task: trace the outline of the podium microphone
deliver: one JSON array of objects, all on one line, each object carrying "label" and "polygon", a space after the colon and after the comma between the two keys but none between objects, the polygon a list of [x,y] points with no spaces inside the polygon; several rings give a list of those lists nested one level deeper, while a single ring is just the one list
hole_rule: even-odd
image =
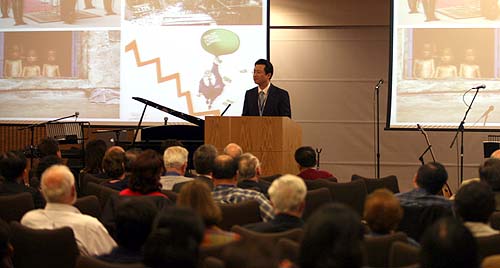
[{"label": "podium microphone", "polygon": [[232,104],[230,102],[220,116],[223,116]]},{"label": "podium microphone", "polygon": [[377,84],[375,88],[377,89],[381,88],[380,87],[384,82],[384,80],[382,79],[380,79]]},{"label": "podium microphone", "polygon": [[75,122],[78,118],[79,114],[79,112],[75,112],[75,116],[74,114],[75,118]]},{"label": "podium microphone", "polygon": [[484,84],[474,87],[470,88],[473,89],[477,89],[475,90],[484,89],[486,88],[486,85]]}]

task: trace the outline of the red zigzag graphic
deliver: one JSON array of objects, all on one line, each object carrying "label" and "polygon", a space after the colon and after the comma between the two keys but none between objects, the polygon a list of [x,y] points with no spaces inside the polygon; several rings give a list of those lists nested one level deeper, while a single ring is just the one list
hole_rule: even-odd
[{"label": "red zigzag graphic", "polygon": [[137,66],[141,67],[152,64],[156,65],[157,82],[159,84],[167,81],[174,80],[176,81],[177,94],[178,98],[185,97],[188,108],[188,113],[193,116],[202,116],[211,115],[216,116],[220,115],[220,110],[212,110],[200,112],[194,112],[191,94],[189,91],[182,92],[182,88],[180,78],[180,74],[178,73],[171,74],[166,76],[162,76],[161,65],[161,61],[159,57],[155,58],[145,61],[141,61],[139,50],[135,39],[125,47],[125,52],[133,51],[135,58]]}]

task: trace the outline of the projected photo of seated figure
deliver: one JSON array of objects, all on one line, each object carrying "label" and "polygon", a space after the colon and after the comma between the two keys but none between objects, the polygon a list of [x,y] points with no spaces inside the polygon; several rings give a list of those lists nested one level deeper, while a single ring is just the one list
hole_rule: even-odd
[{"label": "projected photo of seated figure", "polygon": [[31,48],[28,52],[26,59],[26,64],[23,68],[22,76],[25,78],[40,77],[41,75],[41,71],[40,66],[36,63],[38,62],[38,58],[36,50],[32,49]]},{"label": "projected photo of seated figure", "polygon": [[459,77],[469,79],[479,78],[481,77],[480,70],[480,66],[475,63],[476,58],[474,49],[468,48],[470,49],[466,49],[465,54],[464,62],[460,64]]},{"label": "projected photo of seated figure", "polygon": [[200,79],[199,88],[199,92],[198,96],[204,95],[206,101],[207,106],[208,104],[208,109],[211,109],[213,103],[216,98],[220,96],[223,91],[225,86],[222,78],[219,72],[219,64],[222,62],[216,57],[213,63],[212,69],[205,71],[204,76]]},{"label": "projected photo of seated figure", "polygon": [[428,43],[424,43],[423,46],[420,57],[414,60],[413,73],[413,77],[417,79],[430,79],[434,77],[435,71],[435,64],[433,56],[433,52],[432,45]]},{"label": "projected photo of seated figure", "polygon": [[43,64],[42,72],[42,76],[50,78],[54,78],[59,77],[61,76],[58,63],[57,65],[56,62],[56,51],[52,49],[51,49],[46,53],[48,54],[47,59],[47,63]]},{"label": "projected photo of seated figure", "polygon": [[21,50],[19,46],[18,45],[14,45],[8,50],[10,50],[9,57],[5,60],[4,69],[4,77],[11,78],[13,78],[22,77],[23,65],[21,54]]},{"label": "projected photo of seated figure", "polygon": [[438,79],[447,79],[456,78],[457,76],[457,68],[455,65],[451,64],[453,58],[452,54],[452,50],[449,48],[444,48],[440,57],[440,63],[437,67],[436,69],[435,76],[434,77]]}]

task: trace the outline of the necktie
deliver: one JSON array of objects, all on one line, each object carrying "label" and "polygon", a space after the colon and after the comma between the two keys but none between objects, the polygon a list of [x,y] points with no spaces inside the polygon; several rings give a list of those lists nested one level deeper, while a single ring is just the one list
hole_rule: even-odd
[{"label": "necktie", "polygon": [[264,108],[265,102],[265,97],[266,99],[264,91],[261,91],[259,94],[258,101],[259,111],[259,115],[262,116]]}]

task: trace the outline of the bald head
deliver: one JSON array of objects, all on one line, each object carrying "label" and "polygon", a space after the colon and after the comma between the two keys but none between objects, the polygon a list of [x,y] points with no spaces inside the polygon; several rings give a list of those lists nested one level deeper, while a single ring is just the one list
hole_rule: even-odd
[{"label": "bald head", "polygon": [[107,149],[106,154],[113,152],[120,152],[125,153],[125,150],[120,146],[111,146],[111,147]]},{"label": "bald head", "polygon": [[73,204],[76,199],[76,193],[74,183],[74,177],[68,167],[63,165],[54,165],[49,168],[42,174],[41,183],[41,189],[43,194],[45,198],[48,203],[52,203]]},{"label": "bald head", "polygon": [[224,149],[224,154],[228,155],[235,159],[242,155],[243,154],[243,150],[242,149],[238,144],[234,143],[229,143]]},{"label": "bald head", "polygon": [[500,149],[499,149],[495,151],[491,154],[490,158],[500,159]]},{"label": "bald head", "polygon": [[238,166],[237,167],[237,163],[231,156],[227,155],[220,155],[215,158],[214,162],[213,173],[213,178],[216,179],[234,179],[236,175]]}]

